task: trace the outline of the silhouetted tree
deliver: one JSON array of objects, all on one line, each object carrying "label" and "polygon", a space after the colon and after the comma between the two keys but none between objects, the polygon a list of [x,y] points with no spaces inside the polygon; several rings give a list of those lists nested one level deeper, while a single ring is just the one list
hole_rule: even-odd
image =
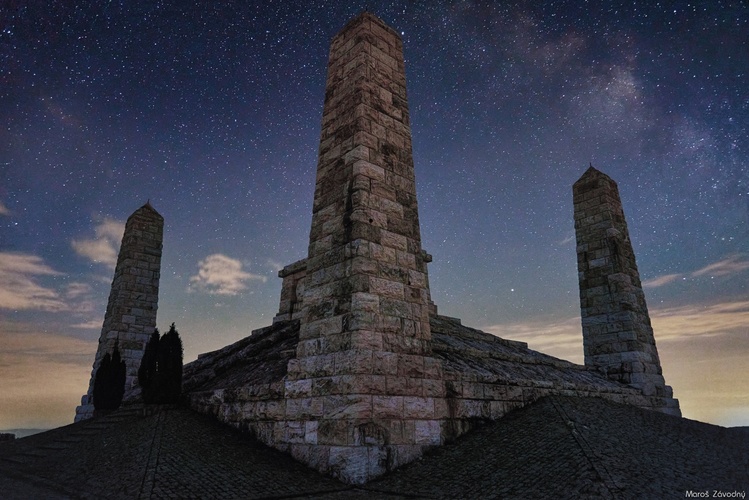
[{"label": "silhouetted tree", "polygon": [[174,323],[172,323],[168,332],[161,337],[159,344],[159,368],[158,372],[159,384],[161,391],[161,399],[163,403],[177,403],[181,394],[183,363],[183,348],[182,343]]},{"label": "silhouetted tree", "polygon": [[125,391],[126,371],[126,364],[121,358],[118,345],[118,341],[116,341],[112,354],[106,353],[98,369],[95,378],[93,396],[95,410],[114,410],[120,407]]},{"label": "silhouetted tree", "polygon": [[181,394],[183,359],[183,349],[182,342],[173,322],[168,332],[159,338],[158,329],[153,333],[146,347],[138,373],[144,404],[155,404],[177,403]]},{"label": "silhouetted tree", "polygon": [[113,351],[111,363],[112,376],[111,385],[111,403],[112,409],[117,409],[121,404],[125,393],[126,371],[127,373],[126,363],[121,358],[118,346],[118,341],[116,341]]},{"label": "silhouetted tree", "polygon": [[146,346],[142,360],[138,372],[138,378],[139,384],[142,390],[142,395],[144,403],[151,404],[156,402],[158,390],[158,370],[159,330],[155,328]]},{"label": "silhouetted tree", "polygon": [[108,391],[107,384],[111,376],[111,355],[106,353],[96,373],[95,377],[93,394],[94,406],[95,410],[101,410],[108,409]]}]

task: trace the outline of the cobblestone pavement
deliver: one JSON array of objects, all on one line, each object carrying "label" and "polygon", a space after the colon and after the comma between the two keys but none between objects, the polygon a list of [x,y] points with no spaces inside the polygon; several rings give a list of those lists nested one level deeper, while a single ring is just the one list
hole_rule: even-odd
[{"label": "cobblestone pavement", "polygon": [[478,429],[454,443],[435,450],[418,461],[366,486],[373,490],[419,495],[431,498],[639,498],[685,498],[687,491],[721,490],[727,492],[749,490],[749,436],[738,429],[729,429],[613,403],[602,399],[552,397],[510,414],[498,422]]},{"label": "cobblestone pavement", "polygon": [[188,410],[170,409],[143,418],[142,412],[125,410],[112,415],[83,422],[1,445],[0,452],[0,499],[12,494],[17,498],[74,498],[278,498],[347,490],[352,488],[305,467],[284,454],[248,440],[239,433]]},{"label": "cobblestone pavement", "polygon": [[0,498],[277,498],[344,499],[451,498],[684,498],[687,490],[745,491],[749,489],[749,433],[709,425],[594,399],[553,397],[545,399],[475,431],[378,480],[356,488],[321,475],[289,458],[201,415],[182,409],[168,409],[144,417],[140,408],[129,409],[0,445]]}]

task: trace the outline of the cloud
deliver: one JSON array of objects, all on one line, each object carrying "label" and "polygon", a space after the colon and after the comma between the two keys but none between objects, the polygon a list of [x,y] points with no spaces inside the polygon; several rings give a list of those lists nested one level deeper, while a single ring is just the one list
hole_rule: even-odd
[{"label": "cloud", "polygon": [[273,259],[268,259],[266,262],[269,267],[274,271],[272,272],[277,272],[281,270],[285,267],[285,265],[279,261],[277,261]]},{"label": "cloud", "polygon": [[87,329],[101,330],[103,321],[100,317],[100,319],[96,319],[70,325],[70,326],[74,328]]},{"label": "cloud", "polygon": [[654,288],[666,285],[678,279],[684,275],[677,273],[675,274],[669,274],[650,279],[642,282],[642,286],[645,288]]},{"label": "cloud", "polygon": [[482,329],[499,337],[510,340],[516,340],[528,343],[529,348],[557,357],[577,363],[583,363],[582,330],[580,316],[557,320],[553,319],[545,320],[538,320],[520,323],[500,324],[483,327]]},{"label": "cloud", "polygon": [[0,308],[12,310],[33,310],[57,312],[68,308],[63,299],[57,291],[39,284],[36,280],[38,276],[58,276],[64,274],[53,269],[43,262],[42,258],[29,254],[6,252],[0,252]]},{"label": "cloud", "polygon": [[103,264],[111,268],[116,266],[118,250],[124,232],[125,224],[126,223],[108,218],[104,218],[95,228],[95,233],[96,237],[93,239],[72,240],[71,244],[76,253],[87,258],[93,262]]},{"label": "cloud", "polygon": [[9,209],[6,207],[2,201],[0,201],[0,215],[7,216],[8,216],[11,214]]},{"label": "cloud", "polygon": [[743,255],[736,254],[727,257],[722,260],[704,267],[692,273],[692,276],[697,277],[705,275],[716,276],[726,276],[740,273],[748,269],[749,269],[749,260],[744,259]]},{"label": "cloud", "polygon": [[[749,331],[749,300],[742,300],[712,304],[690,304],[682,306],[665,308],[650,308],[649,313],[657,342],[692,342],[698,338],[744,335]],[[506,339],[528,342],[529,348],[578,363],[583,363],[582,348],[582,329],[579,316],[560,320],[539,320],[517,323],[491,325],[481,328],[485,331]]]},{"label": "cloud", "polygon": [[692,304],[678,307],[654,309],[649,312],[657,341],[683,340],[701,336],[711,336],[749,331],[749,301],[734,301],[708,305],[702,304]]},{"label": "cloud", "polygon": [[198,274],[190,278],[189,291],[196,290],[206,292],[210,294],[231,296],[236,295],[247,288],[246,281],[251,280],[258,280],[265,282],[267,277],[250,273],[243,271],[241,262],[222,254],[213,254],[200,261]]},{"label": "cloud", "polygon": [[65,293],[66,297],[70,299],[76,299],[88,295],[91,291],[91,286],[85,283],[74,282],[67,285]]},{"label": "cloud", "polygon": [[576,241],[576,237],[575,234],[571,234],[556,242],[558,246],[564,246]]},{"label": "cloud", "polygon": [[738,274],[749,269],[749,262],[742,254],[733,254],[719,261],[708,265],[698,270],[688,273],[682,273],[668,274],[647,280],[642,283],[643,287],[648,288],[654,288],[666,285],[679,279],[688,277],[697,278],[704,276],[717,277],[723,277]]}]

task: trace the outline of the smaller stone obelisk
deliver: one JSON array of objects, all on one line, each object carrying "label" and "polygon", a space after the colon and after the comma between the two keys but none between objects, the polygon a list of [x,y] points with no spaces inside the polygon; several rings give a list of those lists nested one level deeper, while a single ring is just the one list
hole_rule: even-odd
[{"label": "smaller stone obelisk", "polygon": [[76,408],[75,422],[92,417],[94,412],[93,397],[93,389],[96,372],[106,353],[111,353],[117,340],[121,356],[125,362],[127,369],[125,388],[125,400],[137,390],[137,373],[146,344],[156,325],[164,219],[150,204],[146,203],[128,218],[122,240],[108,302],[89,385],[88,391],[82,398],[81,405]]},{"label": "smaller stone obelisk", "polygon": [[576,233],[582,324],[583,331],[585,364],[604,372],[609,379],[629,384],[642,390],[645,396],[658,396],[670,401],[664,403],[664,411],[678,414],[678,403],[672,399],[672,389],[665,383],[643,290],[617,186],[611,178],[591,166],[573,186],[574,214]]}]

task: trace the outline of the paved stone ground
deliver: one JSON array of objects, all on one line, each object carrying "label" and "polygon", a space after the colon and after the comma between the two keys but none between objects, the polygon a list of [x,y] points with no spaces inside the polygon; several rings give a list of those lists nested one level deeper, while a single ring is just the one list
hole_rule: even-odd
[{"label": "paved stone ground", "polygon": [[0,444],[0,498],[276,498],[347,499],[450,498],[684,498],[687,490],[749,491],[749,433],[695,422],[596,399],[555,397],[545,399],[483,427],[401,469],[361,487],[352,487],[314,472],[281,453],[250,440],[234,430],[185,409],[166,409],[146,417],[140,408],[126,409],[109,415],[10,442]]},{"label": "paved stone ground", "polygon": [[367,485],[368,489],[437,498],[684,498],[687,491],[717,490],[747,492],[749,488],[749,440],[746,433],[619,404],[600,399],[551,397],[508,415],[498,422],[478,429],[452,444],[435,450],[419,461]]}]

